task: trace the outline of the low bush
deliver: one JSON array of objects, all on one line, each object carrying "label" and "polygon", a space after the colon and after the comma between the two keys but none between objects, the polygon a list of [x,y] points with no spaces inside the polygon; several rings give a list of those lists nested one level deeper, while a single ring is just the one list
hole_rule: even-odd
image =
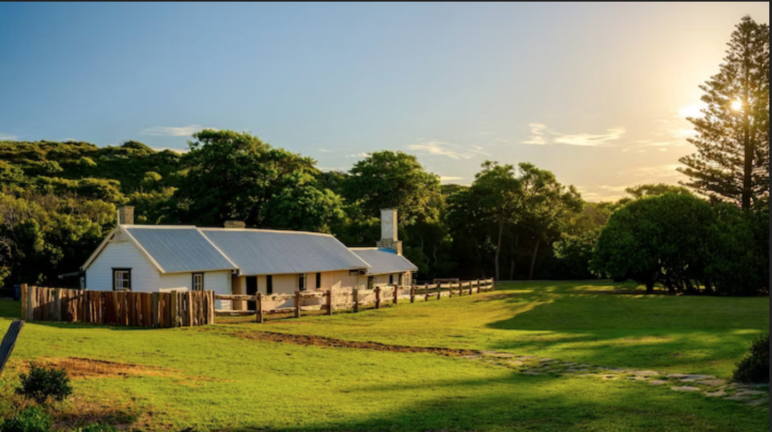
[{"label": "low bush", "polygon": [[50,432],[52,425],[52,418],[45,410],[40,407],[33,406],[25,409],[19,412],[13,416],[5,420],[0,426],[0,432]]},{"label": "low bush", "polygon": [[72,393],[72,387],[64,369],[47,368],[31,362],[29,374],[20,373],[21,386],[17,388],[16,392],[29,399],[34,399],[38,404],[43,404],[50,398],[57,401],[61,401],[67,397]]},{"label": "low bush", "polygon": [[733,378],[735,381],[749,383],[769,383],[769,333],[752,342],[749,354],[737,364],[737,368],[734,373]]}]

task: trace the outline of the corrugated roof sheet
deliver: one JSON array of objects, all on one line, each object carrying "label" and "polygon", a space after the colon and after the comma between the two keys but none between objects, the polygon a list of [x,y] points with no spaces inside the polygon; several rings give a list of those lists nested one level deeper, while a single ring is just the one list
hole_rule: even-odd
[{"label": "corrugated roof sheet", "polygon": [[368,274],[400,273],[410,271],[418,271],[417,267],[403,256],[395,254],[397,253],[390,249],[364,248],[352,248],[351,250],[371,266],[368,270]]},{"label": "corrugated roof sheet", "polygon": [[213,270],[219,270],[236,269],[225,256],[216,249],[195,227],[183,228],[145,228],[138,225],[133,226],[123,226],[163,269],[167,273]]},{"label": "corrugated roof sheet", "polygon": [[226,255],[238,266],[242,275],[275,274],[302,273],[366,268],[369,266],[333,236],[321,234],[297,232],[241,229],[212,229],[200,228],[202,232]]}]

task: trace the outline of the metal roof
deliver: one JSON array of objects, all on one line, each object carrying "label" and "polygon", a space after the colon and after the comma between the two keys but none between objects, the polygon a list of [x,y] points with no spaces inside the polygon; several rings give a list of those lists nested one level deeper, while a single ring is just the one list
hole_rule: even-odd
[{"label": "metal roof", "polygon": [[419,269],[403,256],[397,254],[392,249],[364,248],[350,248],[354,253],[371,266],[368,270],[368,274],[400,273],[410,271],[416,271]]},{"label": "metal roof", "polygon": [[185,227],[165,228],[152,226],[130,225],[121,225],[157,263],[165,273],[170,273],[211,270],[230,270],[236,268],[205,236],[194,227]]},{"label": "metal roof", "polygon": [[283,274],[358,269],[370,267],[332,235],[302,232],[244,229],[229,229],[199,228],[201,232],[238,266],[242,275]]}]

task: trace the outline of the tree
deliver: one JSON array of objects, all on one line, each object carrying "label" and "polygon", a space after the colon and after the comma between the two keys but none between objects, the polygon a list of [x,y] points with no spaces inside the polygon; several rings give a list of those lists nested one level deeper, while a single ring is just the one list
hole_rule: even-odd
[{"label": "tree", "polygon": [[683,185],[691,187],[699,193],[716,200],[726,200],[740,204],[743,209],[750,209],[753,202],[769,195],[769,28],[767,24],[759,24],[746,15],[732,34],[727,53],[718,73],[700,87],[705,93],[700,99],[707,104],[702,118],[687,118],[695,127],[697,135],[687,140],[696,146],[697,153],[680,158],[680,162],[687,166],[677,169],[691,179]]},{"label": "tree", "polygon": [[415,156],[398,151],[381,151],[372,153],[352,167],[348,175],[341,179],[343,195],[349,202],[358,203],[365,215],[379,215],[380,209],[393,208],[398,209],[399,225],[407,226],[422,220],[435,220],[439,215],[438,209],[433,204],[440,193],[440,181],[437,175],[425,171]]},{"label": "tree", "polygon": [[665,194],[636,200],[614,212],[601,232],[594,250],[591,265],[594,271],[618,281],[630,279],[646,286],[648,292],[653,291],[654,283],[661,282],[673,293],[677,290],[696,291],[700,281],[706,282],[705,273],[710,251],[709,242],[715,227],[715,215],[707,202],[689,195]]},{"label": "tree", "polygon": [[[183,165],[188,171],[175,195],[178,202],[178,212],[182,221],[199,225],[220,226],[227,220],[233,219],[246,221],[247,225],[259,227],[277,223],[285,228],[296,229],[325,226],[326,221],[310,221],[306,219],[316,214],[314,209],[307,209],[299,219],[289,213],[294,207],[286,200],[299,199],[316,204],[336,200],[327,189],[317,188],[314,179],[320,173],[314,166],[314,160],[282,149],[276,149],[249,134],[223,130],[205,130],[193,135],[196,141],[189,143],[191,150],[183,156]],[[302,187],[303,191],[287,191],[287,188]],[[329,216],[318,213],[324,219]]]}]

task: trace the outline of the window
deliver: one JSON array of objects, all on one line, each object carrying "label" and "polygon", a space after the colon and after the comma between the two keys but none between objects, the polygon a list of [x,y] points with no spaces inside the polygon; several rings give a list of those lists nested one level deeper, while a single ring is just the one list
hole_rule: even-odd
[{"label": "window", "polygon": [[394,283],[394,276],[395,275],[391,274],[389,276],[389,285],[393,285]]},{"label": "window", "polygon": [[195,291],[203,291],[204,289],[204,273],[193,273],[192,276],[192,290]]},{"label": "window", "polygon": [[298,277],[298,290],[301,291],[307,290],[306,289],[306,275],[304,274],[299,274]]},{"label": "window", "polygon": [[273,293],[272,275],[267,275],[266,278],[266,294],[268,295],[272,295]]},{"label": "window", "polygon": [[367,282],[367,289],[374,289],[374,278],[373,276],[369,276]]},{"label": "window", "polygon": [[125,269],[113,268],[113,291],[131,291],[131,269]]},{"label": "window", "polygon": [[316,288],[319,289],[321,288],[321,273],[316,273]]}]

